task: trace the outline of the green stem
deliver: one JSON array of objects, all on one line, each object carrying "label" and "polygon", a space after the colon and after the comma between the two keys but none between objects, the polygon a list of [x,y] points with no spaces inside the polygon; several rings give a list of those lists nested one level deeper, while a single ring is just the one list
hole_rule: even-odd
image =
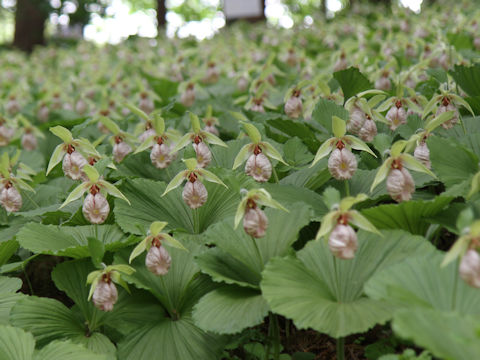
[{"label": "green stem", "polygon": [[286,345],[287,349],[289,347],[290,335],[290,321],[289,319],[285,319],[285,337]]},{"label": "green stem", "polygon": [[339,337],[341,338],[337,338],[336,345],[336,352],[337,356],[336,359],[339,360],[345,360],[345,338],[343,337]]},{"label": "green stem", "polygon": [[466,128],[462,118],[459,116],[460,122],[462,126],[465,137],[467,134]]},{"label": "green stem", "polygon": [[31,295],[33,296],[34,294],[33,288],[31,282],[27,273],[26,270],[25,266],[23,266],[23,270],[26,281],[29,288],[30,294]]},{"label": "green stem", "polygon": [[345,192],[347,197],[350,196],[350,192],[348,180],[346,180],[344,181],[345,187]]},{"label": "green stem", "polygon": [[456,304],[456,300],[458,284],[458,273],[459,275],[458,266],[458,259],[456,262],[456,268],[454,282],[454,290],[452,293],[452,311],[455,311]]},{"label": "green stem", "polygon": [[194,232],[195,234],[199,234],[200,230],[199,218],[198,207],[197,209],[193,209],[193,216],[194,228]]},{"label": "green stem", "polygon": [[279,179],[275,168],[273,167],[272,166],[274,178],[276,183],[279,183]]},{"label": "green stem", "polygon": [[274,356],[274,360],[279,360],[280,354],[280,333],[279,329],[278,316],[270,313],[270,318],[273,323],[273,338]]},{"label": "green stem", "polygon": [[261,268],[263,269],[264,261],[263,263],[263,258],[257,243],[255,238],[252,235],[251,238],[254,244],[256,251],[258,259],[259,259]]},{"label": "green stem", "polygon": [[269,323],[267,337],[265,352],[265,360],[269,360],[270,350],[271,339],[272,327],[272,323],[270,320],[270,314],[272,313],[269,313]]},{"label": "green stem", "polygon": [[220,167],[220,166],[217,159],[216,158],[215,154],[214,153],[210,148],[210,145],[209,147],[210,151],[212,155],[213,159],[215,163],[215,166]]}]

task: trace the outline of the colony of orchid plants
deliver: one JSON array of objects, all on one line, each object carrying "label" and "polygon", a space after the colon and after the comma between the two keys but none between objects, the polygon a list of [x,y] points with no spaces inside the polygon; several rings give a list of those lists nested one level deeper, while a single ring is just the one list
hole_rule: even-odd
[{"label": "colony of orchid plants", "polygon": [[302,359],[477,359],[480,349],[480,10],[468,1],[447,10],[440,1],[418,15],[396,7],[387,17],[360,6],[328,22],[321,19],[288,30],[262,25],[233,24],[210,40],[140,39],[102,48],[83,41],[73,48],[49,47],[38,49],[29,57],[13,51],[0,53],[0,206],[0,360],[35,359],[180,359],[184,360],[249,359],[297,360]]}]

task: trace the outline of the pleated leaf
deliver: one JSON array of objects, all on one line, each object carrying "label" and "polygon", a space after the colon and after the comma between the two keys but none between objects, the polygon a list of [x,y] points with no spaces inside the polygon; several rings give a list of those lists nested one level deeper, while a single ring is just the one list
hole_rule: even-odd
[{"label": "pleated leaf", "polygon": [[[167,229],[181,229],[190,233],[194,232],[193,212],[182,200],[182,188],[175,189],[162,197],[166,187],[166,183],[142,179],[128,180],[121,186],[121,190],[130,201],[131,205],[119,200],[115,200],[115,214],[117,222],[124,231],[139,235],[143,234],[153,221],[165,221],[169,223]],[[239,190],[250,180],[245,176],[236,177],[230,172],[225,170],[220,177],[228,187],[228,189],[221,185],[205,182],[208,193],[208,200],[198,211],[200,226],[200,232],[204,231],[208,226],[225,218],[234,215],[240,198]]]},{"label": "pleated leaf", "polygon": [[269,225],[265,237],[258,239],[254,239],[245,233],[244,229],[240,226],[234,231],[232,218],[228,219],[211,227],[204,235],[205,241],[217,247],[209,249],[197,257],[197,262],[203,272],[212,276],[213,280],[219,282],[234,283],[240,286],[248,286],[254,288],[258,288],[261,273],[266,263],[273,257],[286,255],[291,246],[298,238],[299,231],[310,222],[311,214],[310,208],[301,203],[296,203],[290,207],[290,212],[273,209],[265,209],[265,213],[269,220]]},{"label": "pleated leaf", "polygon": [[203,296],[194,308],[193,317],[195,324],[204,330],[222,334],[233,334],[242,331],[243,329],[257,325],[263,321],[264,317],[268,315],[269,307],[259,291],[248,289],[233,285],[219,288]]},{"label": "pleated leaf", "polygon": [[424,235],[430,224],[426,219],[432,217],[444,210],[448,204],[452,201],[453,197],[438,196],[433,200],[426,201],[422,200],[403,202],[399,204],[387,204],[374,207],[363,210],[362,213],[373,225],[379,229],[402,229],[410,232],[413,234]]},{"label": "pleated leaf", "polygon": [[278,258],[271,260],[264,271],[261,285],[262,293],[273,311],[292,319],[298,328],[311,328],[334,337],[340,337],[355,333],[364,332],[378,323],[383,323],[391,317],[393,307],[385,301],[370,299],[363,294],[363,287],[366,281],[381,269],[401,261],[413,255],[428,256],[434,249],[424,238],[410,235],[404,231],[383,231],[383,237],[362,231],[358,232],[359,248],[353,260],[341,260],[333,257],[324,241],[310,242],[297,254],[297,258]]},{"label": "pleated leaf", "polygon": [[53,225],[45,225],[37,223],[29,223],[22,228],[17,235],[17,239],[21,246],[35,253],[39,253],[71,257],[74,258],[82,258],[91,256],[88,246],[88,237],[92,237],[101,241],[104,245],[106,251],[113,251],[131,245],[138,240],[133,236],[127,236],[115,225],[93,225],[69,227],[65,226],[60,227]]},{"label": "pleated leaf", "polygon": [[444,257],[444,253],[437,251],[428,257],[415,257],[377,273],[366,283],[365,290],[368,296],[374,299],[387,301],[391,304],[403,308],[420,307],[431,308],[443,311],[455,311],[461,314],[480,316],[480,294],[478,290],[467,285],[458,275],[458,262],[453,262],[444,268],[440,266]]},{"label": "pleated leaf", "polygon": [[417,308],[401,310],[394,315],[393,326],[395,333],[399,336],[412,341],[418,346],[428,349],[432,354],[441,359],[456,360],[468,360],[477,359],[480,353],[480,335],[478,329],[478,318],[472,318],[469,316],[462,316],[456,313],[442,312],[438,310]]},{"label": "pleated leaf", "polygon": [[35,341],[33,335],[24,331],[21,329],[9,326],[0,325],[0,359],[5,360],[32,360],[35,346]]}]

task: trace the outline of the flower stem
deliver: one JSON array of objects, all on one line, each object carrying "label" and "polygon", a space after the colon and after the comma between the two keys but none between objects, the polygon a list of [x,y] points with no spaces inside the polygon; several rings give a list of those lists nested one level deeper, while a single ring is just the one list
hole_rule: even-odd
[{"label": "flower stem", "polygon": [[347,197],[350,196],[350,192],[348,180],[346,180],[344,181],[345,187],[345,192]]},{"label": "flower stem", "polygon": [[279,183],[279,180],[275,167],[272,167],[273,171],[274,178],[276,183]]},{"label": "flower stem", "polygon": [[193,211],[193,218],[194,232],[195,234],[199,234],[200,230],[200,225],[198,209],[199,208],[191,210]]},{"label": "flower stem", "polygon": [[338,337],[336,343],[336,352],[337,356],[336,359],[339,360],[344,360],[345,358],[345,338],[343,337]]},{"label": "flower stem", "polygon": [[279,360],[280,352],[280,335],[278,319],[277,315],[270,313],[269,315],[271,324],[273,325],[273,329],[272,334],[273,338],[274,358],[274,360]]},{"label": "flower stem", "polygon": [[254,244],[257,254],[258,260],[259,258],[261,268],[263,269],[263,267],[264,263],[263,258],[257,243],[255,238],[252,235],[251,238]]}]

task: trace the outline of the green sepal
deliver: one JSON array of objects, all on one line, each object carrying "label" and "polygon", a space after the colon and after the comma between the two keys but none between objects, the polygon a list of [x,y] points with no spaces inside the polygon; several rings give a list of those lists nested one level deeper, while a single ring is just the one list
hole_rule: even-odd
[{"label": "green sepal", "polygon": [[166,188],[163,194],[161,195],[163,196],[165,195],[172,190],[180,186],[183,182],[189,172],[188,170],[184,170],[184,171],[179,172],[169,183]]},{"label": "green sepal", "polygon": [[67,129],[61,126],[54,126],[49,129],[51,133],[52,133],[61,139],[65,144],[69,144],[73,141],[73,137],[70,131]]},{"label": "green sepal", "polygon": [[334,146],[333,142],[336,138],[330,138],[326,140],[325,140],[321,146],[319,148],[311,165],[310,164],[310,168],[312,167],[319,161],[326,156],[332,151]]},{"label": "green sepal", "polygon": [[65,154],[67,153],[64,148],[64,144],[63,143],[58,145],[57,146],[53,152],[51,157],[47,168],[46,175],[48,175],[53,168],[59,163],[61,162]]},{"label": "green sepal", "polygon": [[338,138],[342,138],[345,135],[346,131],[346,122],[342,119],[337,116],[332,116],[332,129],[334,136]]},{"label": "green sepal", "polygon": [[100,180],[96,183],[100,186],[104,188],[107,192],[109,194],[117,198],[119,198],[125,201],[130,205],[131,205],[130,201],[125,197],[122,192],[112,184],[104,180]]}]

